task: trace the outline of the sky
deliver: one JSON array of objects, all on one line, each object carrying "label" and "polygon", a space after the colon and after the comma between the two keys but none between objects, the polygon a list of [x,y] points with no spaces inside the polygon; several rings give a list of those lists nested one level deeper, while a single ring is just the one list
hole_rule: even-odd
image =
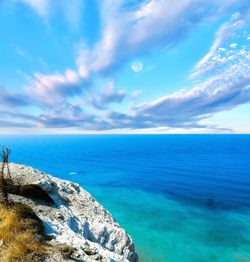
[{"label": "sky", "polygon": [[0,133],[9,134],[143,134],[157,133],[164,134],[250,133],[250,6],[249,0],[67,0],[0,0]]}]

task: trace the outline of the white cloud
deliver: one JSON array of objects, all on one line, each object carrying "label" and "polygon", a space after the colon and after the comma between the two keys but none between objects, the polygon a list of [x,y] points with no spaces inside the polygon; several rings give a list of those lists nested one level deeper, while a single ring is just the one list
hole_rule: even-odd
[{"label": "white cloud", "polygon": [[[217,15],[222,14],[236,4],[241,6],[247,5],[247,1],[232,0],[227,2],[220,0],[216,1],[212,0],[207,0],[202,2],[202,9],[200,6],[200,1],[196,0],[186,0],[173,2],[169,0],[148,0],[142,1],[129,11],[124,8],[126,4],[125,0],[114,1],[108,0],[103,0],[100,7],[102,23],[103,27],[101,33],[101,38],[92,51],[88,50],[84,47],[78,60],[78,65],[83,74],[102,73],[112,73],[125,63],[136,56],[150,52],[160,48],[171,48],[180,42],[193,28],[210,19],[218,19]],[[240,14],[235,14],[230,22],[222,26],[208,56],[201,61],[202,65],[221,44],[231,37],[237,29],[241,27],[244,23],[240,18]]]},{"label": "white cloud", "polygon": [[250,57],[250,51],[243,47],[242,49],[233,51],[233,56],[229,51],[227,55],[232,58],[225,57],[225,59],[221,58],[223,61],[223,67],[216,66],[212,71],[208,71],[206,77],[197,85],[192,89],[188,91],[182,90],[171,95],[162,97],[150,103],[144,103],[132,108],[132,114],[123,114],[111,111],[107,116],[110,120],[110,126],[113,128],[130,128],[134,129],[158,127],[179,128],[212,128],[198,122],[210,117],[218,112],[229,110],[241,104],[250,102],[250,69],[249,65]]},{"label": "white cloud", "polygon": [[15,92],[15,91],[4,89],[0,87],[0,108],[8,108],[10,111],[15,110],[19,107],[24,107],[30,105],[30,101],[28,97],[20,93]]},{"label": "white cloud", "polygon": [[77,28],[79,25],[83,11],[83,8],[84,0],[58,0],[58,3],[60,3],[61,8],[68,22],[75,28]]},{"label": "white cloud", "polygon": [[82,93],[83,89],[86,85],[78,75],[77,73],[69,69],[67,69],[64,75],[58,73],[53,75],[44,75],[37,73],[34,74],[34,79],[30,79],[31,85],[25,87],[25,91],[30,95],[35,98],[39,104],[46,106],[52,106],[56,103],[60,103],[66,101],[67,97],[71,97],[76,95],[80,95]]},{"label": "white cloud", "polygon": [[[200,120],[208,117],[217,112],[229,110],[242,103],[250,102],[250,75],[232,78],[228,82],[228,75],[211,78],[200,87],[196,87],[186,93],[178,92],[170,96],[163,97],[149,104],[142,105],[135,108],[135,113],[134,118],[143,120],[143,122],[147,121],[151,121],[151,125],[168,126],[186,126],[196,124]],[[228,73],[234,71],[230,69]]]},{"label": "white cloud", "polygon": [[195,71],[197,71],[191,77],[195,77],[205,72],[207,67],[207,63],[215,54],[217,50],[221,51],[225,51],[223,47],[223,50],[221,46],[222,45],[235,36],[237,30],[241,29],[245,24],[245,15],[241,15],[240,13],[235,13],[232,17],[229,22],[224,23],[216,33],[216,37],[212,46],[207,54],[199,61],[195,67]]},{"label": "white cloud", "polygon": [[143,93],[143,90],[135,90],[131,95],[131,99],[134,100],[141,94]]},{"label": "white cloud", "polygon": [[[250,8],[248,7],[241,13],[235,13],[228,22],[224,23],[219,29],[216,33],[215,39],[208,53],[195,65],[194,70],[190,77],[193,78],[201,77],[202,75],[207,74],[213,71],[220,67],[227,62],[235,59],[233,50],[228,51],[222,46],[232,39],[236,36],[238,31],[246,25],[250,18],[250,14],[249,12]],[[237,43],[233,43],[229,46],[234,49],[238,46]]]},{"label": "white cloud", "polygon": [[62,12],[67,20],[72,26],[77,27],[81,18],[82,8],[84,0],[69,0],[71,1],[65,0],[12,0],[14,1],[23,3],[31,6],[38,15],[46,19],[47,20],[54,13],[58,12]]},{"label": "white cloud", "polygon": [[[62,128],[71,127],[89,130],[135,129],[156,128],[176,128],[190,129],[198,128],[223,132],[227,131],[222,128],[208,125],[200,122],[200,121],[210,117],[219,112],[230,110],[238,105],[246,103],[250,101],[250,69],[249,64],[250,54],[245,47],[241,50],[234,50],[232,61],[226,58],[222,68],[215,67],[216,72],[212,71],[202,81],[189,91],[185,90],[181,90],[171,95],[162,97],[150,103],[145,103],[135,106],[130,109],[131,113],[126,113],[111,111],[107,111],[102,115],[94,115],[83,112],[80,106],[71,104],[64,100],[57,99],[58,103],[51,108],[52,111],[34,119],[29,119],[25,116],[20,116],[20,118],[28,119],[30,124],[35,123],[42,127],[57,128]],[[40,98],[48,99],[51,97],[59,96],[63,99],[66,95],[70,96],[76,93],[68,93],[67,87],[78,83],[77,73],[68,70],[64,76],[60,75],[47,77],[37,75],[38,83],[34,86]],[[118,91],[115,88],[115,82],[111,81],[108,86],[103,88],[91,103],[99,109],[106,109],[107,104],[115,102],[121,102],[124,98],[126,94],[124,90]],[[134,96],[139,95],[142,91],[138,90],[131,94]],[[15,123],[9,123],[9,125],[15,125]],[[77,94],[78,90],[76,87],[75,91]]]},{"label": "white cloud", "polygon": [[[65,74],[58,73],[47,75],[36,73],[29,86],[24,89],[31,96],[34,104],[45,107],[48,112],[44,113],[33,121],[43,127],[77,127],[92,130],[99,130],[129,128],[134,129],[158,127],[207,128],[199,124],[199,120],[206,118],[218,112],[230,109],[240,104],[250,101],[249,72],[249,53],[246,48],[227,50],[221,46],[231,39],[244,24],[247,16],[246,11],[242,14],[237,13],[218,30],[215,40],[208,54],[197,64],[195,74],[202,77],[206,73],[204,81],[189,91],[180,91],[170,96],[164,96],[151,103],[144,103],[131,108],[131,114],[120,112],[109,111],[102,115],[95,115],[84,113],[81,105],[70,103],[69,98],[81,95],[84,89],[88,89],[88,81],[95,75],[112,73],[125,63],[140,55],[162,48],[168,49],[176,45],[193,29],[205,21],[215,19],[219,12],[225,12],[230,5],[247,3],[243,0],[239,1],[209,0],[202,1],[202,9],[200,0],[187,0],[179,1],[163,0],[148,0],[142,1],[133,8],[128,11],[124,9],[125,0],[104,0],[99,2],[101,15],[101,37],[92,50],[82,43],[78,47],[77,63],[78,71],[66,70]],[[66,19],[71,20],[72,14],[76,14],[76,20],[72,20],[75,25],[80,16],[80,1],[53,0],[19,0],[31,6],[41,17],[49,17],[55,6],[62,8]],[[107,109],[107,105],[124,101],[126,90],[116,90],[114,81],[112,81],[105,87],[89,102],[98,109]],[[134,99],[143,92],[137,89],[129,98]],[[17,103],[22,102],[3,97],[9,103]]]},{"label": "white cloud", "polygon": [[104,87],[99,93],[97,99],[93,98],[92,103],[93,106],[99,109],[106,109],[106,105],[112,103],[118,103],[122,102],[126,95],[126,91],[124,90],[117,91],[115,88],[115,83],[114,81],[110,81],[107,86]]},{"label": "white cloud", "polygon": [[51,0],[14,0],[17,1],[22,2],[31,6],[39,15],[43,17],[47,17],[50,11],[50,8]]},{"label": "white cloud", "polygon": [[78,67],[79,75],[84,79],[88,79],[90,76],[90,70],[89,66],[91,62],[90,52],[87,47],[86,43],[83,41],[76,46],[77,53],[76,56],[77,56],[76,63]]},{"label": "white cloud", "polygon": [[237,43],[234,43],[230,44],[230,47],[233,48],[237,47]]},{"label": "white cloud", "polygon": [[25,51],[24,51],[18,47],[17,46],[16,50],[19,55],[24,56],[25,56],[26,52],[25,54]]}]

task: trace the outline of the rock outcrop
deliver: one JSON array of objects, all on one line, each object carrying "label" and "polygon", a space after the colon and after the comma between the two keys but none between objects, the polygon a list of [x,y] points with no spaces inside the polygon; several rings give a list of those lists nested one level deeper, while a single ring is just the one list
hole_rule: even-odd
[{"label": "rock outcrop", "polygon": [[[41,201],[35,200],[21,196],[15,195],[10,196],[14,201],[26,204],[30,206],[45,225],[45,232],[50,238],[49,244],[55,246],[65,244],[76,249],[74,256],[74,261],[78,261],[129,262],[133,262],[137,261],[137,257],[134,247],[134,243],[130,236],[119,225],[108,211],[102,206],[87,192],[77,184],[59,179],[38,170],[20,164],[10,163],[9,166],[13,182],[20,185],[31,184],[39,185],[54,200],[55,204],[51,205],[46,204]],[[71,259],[65,259],[59,254],[54,253],[49,256],[46,261],[72,261]]]}]

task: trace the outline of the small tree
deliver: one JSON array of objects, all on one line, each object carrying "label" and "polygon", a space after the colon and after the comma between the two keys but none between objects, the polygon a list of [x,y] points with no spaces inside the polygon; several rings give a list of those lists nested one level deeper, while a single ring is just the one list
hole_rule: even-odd
[{"label": "small tree", "polygon": [[2,148],[2,154],[0,154],[0,155],[2,158],[2,164],[0,172],[0,203],[5,204],[3,205],[8,205],[8,195],[6,182],[4,178],[4,171],[6,166],[7,170],[8,178],[11,180],[10,172],[8,164],[9,153],[10,155],[11,150],[4,146]]}]

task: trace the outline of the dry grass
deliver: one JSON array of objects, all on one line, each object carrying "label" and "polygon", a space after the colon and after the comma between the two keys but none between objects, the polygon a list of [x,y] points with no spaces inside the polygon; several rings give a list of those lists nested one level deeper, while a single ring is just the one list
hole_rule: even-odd
[{"label": "dry grass", "polygon": [[46,252],[46,247],[39,241],[36,234],[42,230],[38,225],[35,219],[30,218],[30,215],[26,216],[29,218],[24,218],[23,213],[22,215],[23,210],[27,210],[24,213],[28,210],[31,212],[29,208],[25,209],[23,204],[21,209],[19,205],[14,205],[16,206],[6,207],[0,206],[0,239],[3,243],[0,247],[0,261],[3,262],[26,262],[31,261],[36,262],[44,260],[42,259]]},{"label": "dry grass", "polygon": [[[45,241],[44,227],[42,222],[30,207],[24,204],[10,202],[7,194],[15,194],[27,197],[33,199],[41,200],[49,204],[54,204],[53,199],[41,188],[37,185],[27,184],[29,185],[15,185],[12,180],[11,177],[8,164],[8,157],[11,150],[3,146],[0,156],[3,160],[0,172],[0,262],[43,262],[45,256],[51,248],[45,245],[44,239]],[[7,168],[8,176],[7,180],[4,176],[4,169]]]}]

